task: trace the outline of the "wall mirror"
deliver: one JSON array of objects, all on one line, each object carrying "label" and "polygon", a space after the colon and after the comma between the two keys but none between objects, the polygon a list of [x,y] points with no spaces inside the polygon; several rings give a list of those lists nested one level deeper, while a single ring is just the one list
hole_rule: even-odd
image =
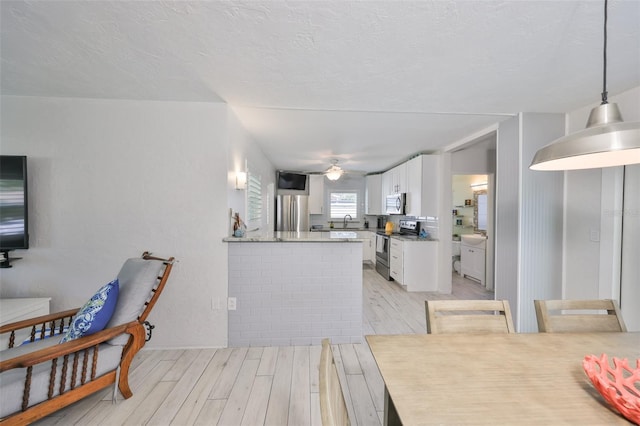
[{"label": "wall mirror", "polygon": [[487,190],[474,191],[474,232],[487,232],[487,207],[488,209]]}]

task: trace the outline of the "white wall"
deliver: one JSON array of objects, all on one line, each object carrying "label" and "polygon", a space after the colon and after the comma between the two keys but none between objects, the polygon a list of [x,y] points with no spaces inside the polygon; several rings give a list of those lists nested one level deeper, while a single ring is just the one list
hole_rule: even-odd
[{"label": "white wall", "polygon": [[537,332],[537,323],[533,300],[538,299],[550,299],[559,297],[562,278],[562,262],[563,172],[542,172],[529,170],[529,166],[537,150],[563,135],[563,129],[565,125],[565,115],[559,114],[523,113],[521,132],[522,137],[521,156],[520,218],[519,241],[520,260],[519,271],[519,315],[516,327],[522,332]]},{"label": "white wall", "polygon": [[[635,202],[640,195],[631,191],[623,196],[623,167],[565,172],[565,245],[564,268],[564,297],[569,298],[613,298],[619,300],[628,329],[640,330],[640,296],[637,283],[637,266],[626,274],[620,286],[620,265],[622,253],[622,232],[632,232],[631,222],[637,223],[639,215],[625,208],[623,218],[623,197],[628,205],[634,201],[631,197],[635,196]],[[617,102],[625,122],[640,121],[640,86],[626,92],[609,98],[609,102]],[[597,102],[568,114],[567,134],[582,130],[586,123],[590,110],[598,104]],[[640,243],[637,238],[629,238],[625,234],[624,257],[630,259],[640,259]],[[627,222],[627,226],[623,226],[623,220]],[[627,290],[621,292],[621,286]]]},{"label": "white wall", "polygon": [[[274,200],[268,198],[267,191],[269,184],[275,184],[275,170],[260,148],[241,125],[235,113],[230,109],[229,116],[229,139],[227,189],[228,193],[229,207],[233,212],[238,212],[243,220],[247,220],[246,203],[246,190],[235,190],[236,173],[241,171],[246,172],[246,165],[250,168],[252,174],[260,175],[263,201],[262,222],[260,226],[260,232],[268,232],[273,231]],[[232,231],[230,220],[229,235]],[[271,223],[266,223],[268,218]]]},{"label": "white wall", "polygon": [[476,148],[472,147],[452,153],[452,174],[456,175],[469,174],[488,174],[495,173],[496,161],[496,153],[495,149]]},{"label": "white wall", "polygon": [[28,155],[31,249],[15,253],[24,259],[14,262],[14,268],[1,270],[0,297],[52,296],[52,311],[80,306],[98,288],[115,276],[126,258],[139,256],[146,249],[163,256],[174,255],[178,261],[166,288],[149,318],[156,326],[149,347],[221,347],[227,344],[227,310],[211,308],[227,298],[227,246],[221,241],[227,231],[227,105],[220,104],[15,97],[3,96],[1,100],[1,153]]},{"label": "white wall", "polygon": [[497,141],[496,202],[496,224],[495,289],[496,299],[507,299],[510,303],[516,327],[521,332],[537,331],[533,299],[557,298],[562,280],[562,174],[558,172],[535,172],[527,169],[536,150],[563,135],[564,116],[559,114],[522,113],[518,116],[500,123]]},{"label": "white wall", "polygon": [[624,191],[624,234],[622,240],[622,252],[620,297],[622,314],[629,330],[640,331],[640,287],[639,283],[640,271],[640,237],[640,165],[625,166]]}]

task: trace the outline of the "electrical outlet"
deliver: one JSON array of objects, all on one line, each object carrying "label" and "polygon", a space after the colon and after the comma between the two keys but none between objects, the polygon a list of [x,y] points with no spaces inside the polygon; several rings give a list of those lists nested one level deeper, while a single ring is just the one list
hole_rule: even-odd
[{"label": "electrical outlet", "polygon": [[597,230],[592,229],[591,231],[590,229],[590,241],[593,242],[599,242],[600,240],[600,232]]},{"label": "electrical outlet", "polygon": [[228,300],[228,310],[233,311],[231,310],[236,310],[237,301],[235,297],[229,297]]}]

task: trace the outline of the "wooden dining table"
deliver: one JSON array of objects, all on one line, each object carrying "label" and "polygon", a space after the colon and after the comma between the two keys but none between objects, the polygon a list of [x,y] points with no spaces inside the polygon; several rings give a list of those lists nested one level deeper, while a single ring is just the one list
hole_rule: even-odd
[{"label": "wooden dining table", "polygon": [[640,332],[623,333],[579,333],[455,334],[377,335],[365,336],[385,383],[385,425],[527,425],[596,425],[631,424],[627,420],[609,406],[593,386],[584,372],[582,364],[584,357],[591,354],[629,359],[630,366],[635,367],[640,354]]}]

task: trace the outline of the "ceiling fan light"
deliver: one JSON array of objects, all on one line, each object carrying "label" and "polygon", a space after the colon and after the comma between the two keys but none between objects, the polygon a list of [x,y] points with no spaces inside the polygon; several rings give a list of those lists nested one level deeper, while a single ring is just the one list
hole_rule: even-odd
[{"label": "ceiling fan light", "polygon": [[324,173],[329,180],[334,181],[338,180],[342,175],[343,174],[343,170],[338,166],[334,164]]}]

